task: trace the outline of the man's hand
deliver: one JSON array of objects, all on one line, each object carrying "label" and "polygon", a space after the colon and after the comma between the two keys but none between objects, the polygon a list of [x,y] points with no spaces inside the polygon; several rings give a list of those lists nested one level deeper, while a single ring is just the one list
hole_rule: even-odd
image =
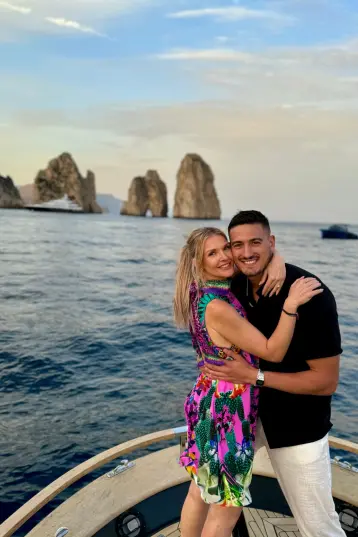
[{"label": "man's hand", "polygon": [[[336,391],[339,375],[339,356],[326,358],[307,361],[310,368],[309,370],[295,373],[265,372],[265,386],[289,393],[293,394],[325,395],[331,395]],[[213,380],[221,380],[237,384],[256,384],[257,369],[249,364],[241,355],[229,350],[224,350],[230,360],[225,360],[222,366],[216,366],[207,364],[202,368],[203,373]]]},{"label": "man's hand", "polygon": [[225,353],[229,358],[229,360],[225,360],[222,366],[206,364],[202,370],[204,374],[213,380],[221,380],[234,383],[232,384],[256,384],[257,369],[250,365],[241,355],[230,350],[225,349]]}]

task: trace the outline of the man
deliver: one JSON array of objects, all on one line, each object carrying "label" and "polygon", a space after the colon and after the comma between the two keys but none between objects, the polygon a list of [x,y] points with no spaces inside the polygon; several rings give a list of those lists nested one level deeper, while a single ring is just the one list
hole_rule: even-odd
[{"label": "man", "polygon": [[[331,427],[331,396],[335,391],[338,383],[341,340],[335,299],[329,289],[322,283],[324,291],[299,309],[294,336],[284,360],[280,364],[260,360],[260,369],[253,368],[241,356],[230,351],[226,353],[234,359],[219,367],[206,366],[206,371],[211,377],[238,383],[247,383],[260,386],[259,421],[257,432],[256,447],[265,442],[274,469],[300,531],[303,537],[344,537],[335,508],[331,492],[331,471],[328,438],[328,433]],[[267,218],[258,211],[240,211],[229,223],[229,233],[234,261],[241,272],[233,279],[232,290],[245,308],[250,322],[269,338],[276,327],[291,285],[299,277],[312,275],[297,266],[286,264],[286,278],[278,296],[264,297],[259,281],[273,254],[276,243]]]}]

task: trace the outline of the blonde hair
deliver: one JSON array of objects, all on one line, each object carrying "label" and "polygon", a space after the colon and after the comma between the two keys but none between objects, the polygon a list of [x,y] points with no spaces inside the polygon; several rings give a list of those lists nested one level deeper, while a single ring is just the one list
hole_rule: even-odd
[{"label": "blonde hair", "polygon": [[181,251],[176,273],[176,280],[173,307],[175,324],[180,328],[189,328],[191,319],[190,296],[190,287],[192,283],[196,283],[199,288],[204,280],[204,271],[203,262],[205,241],[212,236],[222,236],[227,240],[225,233],[220,229],[212,227],[204,227],[193,230]]}]

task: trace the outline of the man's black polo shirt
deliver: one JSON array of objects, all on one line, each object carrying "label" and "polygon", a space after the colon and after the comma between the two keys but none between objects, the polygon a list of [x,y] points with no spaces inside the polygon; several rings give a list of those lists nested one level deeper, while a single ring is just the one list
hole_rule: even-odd
[{"label": "man's black polo shirt", "polygon": [[[260,390],[259,413],[270,448],[284,447],[303,444],[316,441],[324,437],[331,428],[331,396],[307,395],[298,395],[264,387]],[[324,292],[299,308],[299,316],[292,341],[284,360],[278,364],[260,360],[261,370],[280,372],[300,372],[310,369],[305,361],[341,355],[341,339],[335,297],[323,283]],[[233,279],[232,290],[246,310],[249,321],[268,338],[272,335],[279,321],[284,302],[287,297],[291,285],[298,277],[314,275],[294,265],[286,264],[286,279],[279,295],[272,298],[260,296],[256,303],[253,297],[251,285],[246,276],[240,274]]]}]

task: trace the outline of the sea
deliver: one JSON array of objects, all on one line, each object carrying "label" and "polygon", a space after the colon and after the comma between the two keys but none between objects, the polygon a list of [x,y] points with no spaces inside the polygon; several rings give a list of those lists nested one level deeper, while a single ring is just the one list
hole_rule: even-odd
[{"label": "sea", "polygon": [[[144,434],[184,424],[183,402],[196,377],[195,361],[188,333],[175,329],[172,318],[172,301],[176,261],[187,234],[196,227],[214,225],[226,231],[227,222],[141,218],[110,215],[57,214],[2,210],[0,217],[0,522],[4,520],[41,489],[77,464],[117,444]],[[339,388],[333,399],[333,435],[358,442],[358,414],[357,395],[358,373],[358,241],[325,241],[320,239],[320,224],[272,223],[278,248],[287,261],[303,267],[319,276],[333,291],[337,300],[344,350],[342,358]],[[37,520],[73,492],[76,486],[55,499],[32,520]],[[106,471],[107,467],[84,479],[78,486]],[[22,536],[31,526],[31,522],[15,535]],[[357,459],[347,455],[345,459],[356,464]]]}]

